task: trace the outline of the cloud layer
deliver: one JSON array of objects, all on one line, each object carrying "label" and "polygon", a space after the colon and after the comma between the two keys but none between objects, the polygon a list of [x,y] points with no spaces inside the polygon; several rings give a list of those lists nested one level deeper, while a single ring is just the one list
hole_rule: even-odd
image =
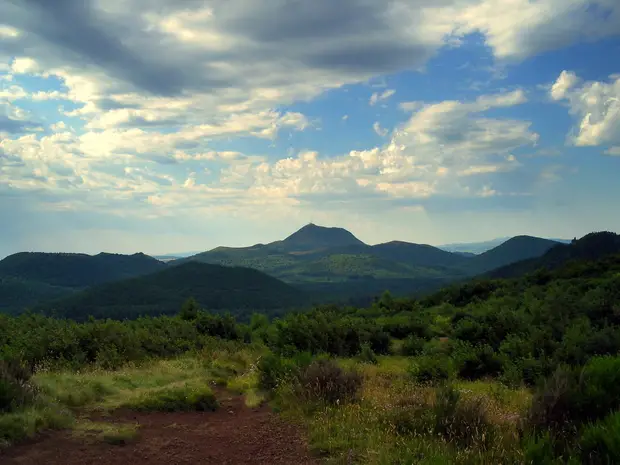
[{"label": "cloud layer", "polygon": [[[33,208],[50,211],[86,211],[95,208],[121,217],[252,212],[267,205],[273,215],[303,207],[337,203],[367,208],[407,206],[421,209],[430,197],[473,198],[525,195],[528,188],[498,182],[523,167],[520,153],[537,145],[541,137],[529,120],[504,113],[527,103],[530,93],[517,87],[456,99],[397,101],[402,93],[391,86],[364,97],[363,106],[376,113],[367,125],[368,132],[382,137],[383,143],[327,155],[298,145],[276,155],[263,148],[283,138],[319,133],[322,122],[290,106],[400,71],[426,72],[429,60],[479,34],[497,62],[515,62],[577,42],[591,41],[620,34],[620,3],[614,0],[340,0],[292,1],[225,0],[83,0],[26,0],[0,3],[0,195],[28,198]],[[620,77],[588,82],[565,70],[549,90],[550,99],[566,105],[578,124],[569,140],[576,146],[602,146],[610,156],[620,154]],[[379,113],[397,105],[407,118],[385,122]]]}]

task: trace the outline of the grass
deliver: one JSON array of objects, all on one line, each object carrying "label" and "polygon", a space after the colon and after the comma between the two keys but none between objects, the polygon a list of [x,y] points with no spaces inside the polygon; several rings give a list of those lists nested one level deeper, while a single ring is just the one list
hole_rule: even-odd
[{"label": "grass", "polygon": [[208,385],[194,386],[190,384],[167,386],[163,388],[149,390],[129,398],[119,406],[138,411],[161,411],[165,412],[182,411],[213,411],[218,407],[218,403],[214,393]]},{"label": "grass", "polygon": [[4,448],[10,445],[23,440],[34,437],[39,431],[47,429],[63,429],[71,427],[74,423],[74,418],[70,412],[52,405],[34,405],[15,412],[2,414],[0,416],[0,448]]},{"label": "grass", "polygon": [[524,389],[512,390],[492,381],[458,382],[453,387],[457,397],[455,410],[445,407],[445,400],[438,401],[439,388],[419,385],[411,381],[406,371],[412,360],[404,357],[380,357],[377,365],[362,364],[353,359],[338,360],[342,367],[362,371],[364,382],[359,402],[334,406],[320,405],[310,406],[301,404],[290,389],[283,387],[278,391],[276,402],[281,413],[290,420],[301,422],[308,428],[310,448],[317,454],[325,458],[326,463],[340,464],[361,463],[374,465],[410,463],[423,464],[440,464],[447,463],[464,464],[519,463],[522,457],[517,431],[517,421],[524,413],[530,399],[530,393]]},{"label": "grass", "polygon": [[125,445],[137,439],[139,435],[139,424],[123,423],[95,422],[88,420],[80,420],[74,427],[72,432],[73,436],[88,442],[105,442],[114,445]]},{"label": "grass", "polygon": [[255,347],[221,342],[199,353],[168,360],[158,360],[140,365],[129,365],[119,370],[114,371],[93,367],[80,372],[64,371],[42,371],[33,376],[32,381],[37,386],[38,394],[34,404],[9,414],[0,414],[0,446],[6,446],[34,436],[43,429],[72,429],[77,436],[88,437],[96,436],[111,443],[123,443],[134,435],[129,425],[115,427],[105,424],[94,424],[75,419],[93,413],[108,414],[120,408],[144,411],[203,411],[217,409],[217,400],[211,386],[215,384],[230,385],[231,389],[241,393],[247,392],[246,403],[250,406],[260,406],[265,397],[255,389],[257,376],[253,365],[259,356]]}]

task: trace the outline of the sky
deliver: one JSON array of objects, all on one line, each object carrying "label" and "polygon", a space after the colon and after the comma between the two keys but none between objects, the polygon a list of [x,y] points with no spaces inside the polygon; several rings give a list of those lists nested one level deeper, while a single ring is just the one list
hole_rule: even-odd
[{"label": "sky", "polygon": [[308,223],[347,228],[368,244],[397,240],[434,244],[475,241],[520,234],[570,238],[601,230],[620,231],[620,2],[614,0],[122,0],[0,0],[0,257],[20,251],[151,253],[158,254],[263,243],[283,238]]}]

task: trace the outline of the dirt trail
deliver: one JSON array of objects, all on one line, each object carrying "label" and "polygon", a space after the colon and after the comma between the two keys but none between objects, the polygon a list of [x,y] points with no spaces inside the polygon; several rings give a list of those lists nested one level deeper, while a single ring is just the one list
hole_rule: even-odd
[{"label": "dirt trail", "polygon": [[53,432],[34,441],[11,448],[0,455],[0,465],[143,465],[200,465],[205,464],[230,465],[253,464],[276,465],[283,464],[315,465],[319,462],[309,456],[305,442],[297,429],[283,421],[266,406],[256,409],[246,407],[241,396],[225,396],[220,399],[220,407],[216,412],[166,413],[151,413],[119,412],[106,421],[139,423],[139,438],[124,446],[112,445],[102,442],[90,443],[74,438],[68,432]]}]

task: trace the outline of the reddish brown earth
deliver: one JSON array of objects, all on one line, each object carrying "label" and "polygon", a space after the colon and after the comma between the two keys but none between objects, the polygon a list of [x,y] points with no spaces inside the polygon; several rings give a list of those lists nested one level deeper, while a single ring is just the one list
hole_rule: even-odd
[{"label": "reddish brown earth", "polygon": [[256,409],[245,407],[241,396],[220,398],[220,408],[215,412],[167,413],[151,413],[119,412],[105,421],[136,423],[140,425],[138,438],[127,445],[112,445],[102,442],[90,442],[73,437],[68,432],[52,432],[33,441],[10,448],[0,455],[0,465],[142,465],[200,465],[204,464],[231,465],[249,464],[280,465],[286,464],[315,465],[319,463],[309,455],[306,444],[297,428],[283,421],[266,406]]}]

